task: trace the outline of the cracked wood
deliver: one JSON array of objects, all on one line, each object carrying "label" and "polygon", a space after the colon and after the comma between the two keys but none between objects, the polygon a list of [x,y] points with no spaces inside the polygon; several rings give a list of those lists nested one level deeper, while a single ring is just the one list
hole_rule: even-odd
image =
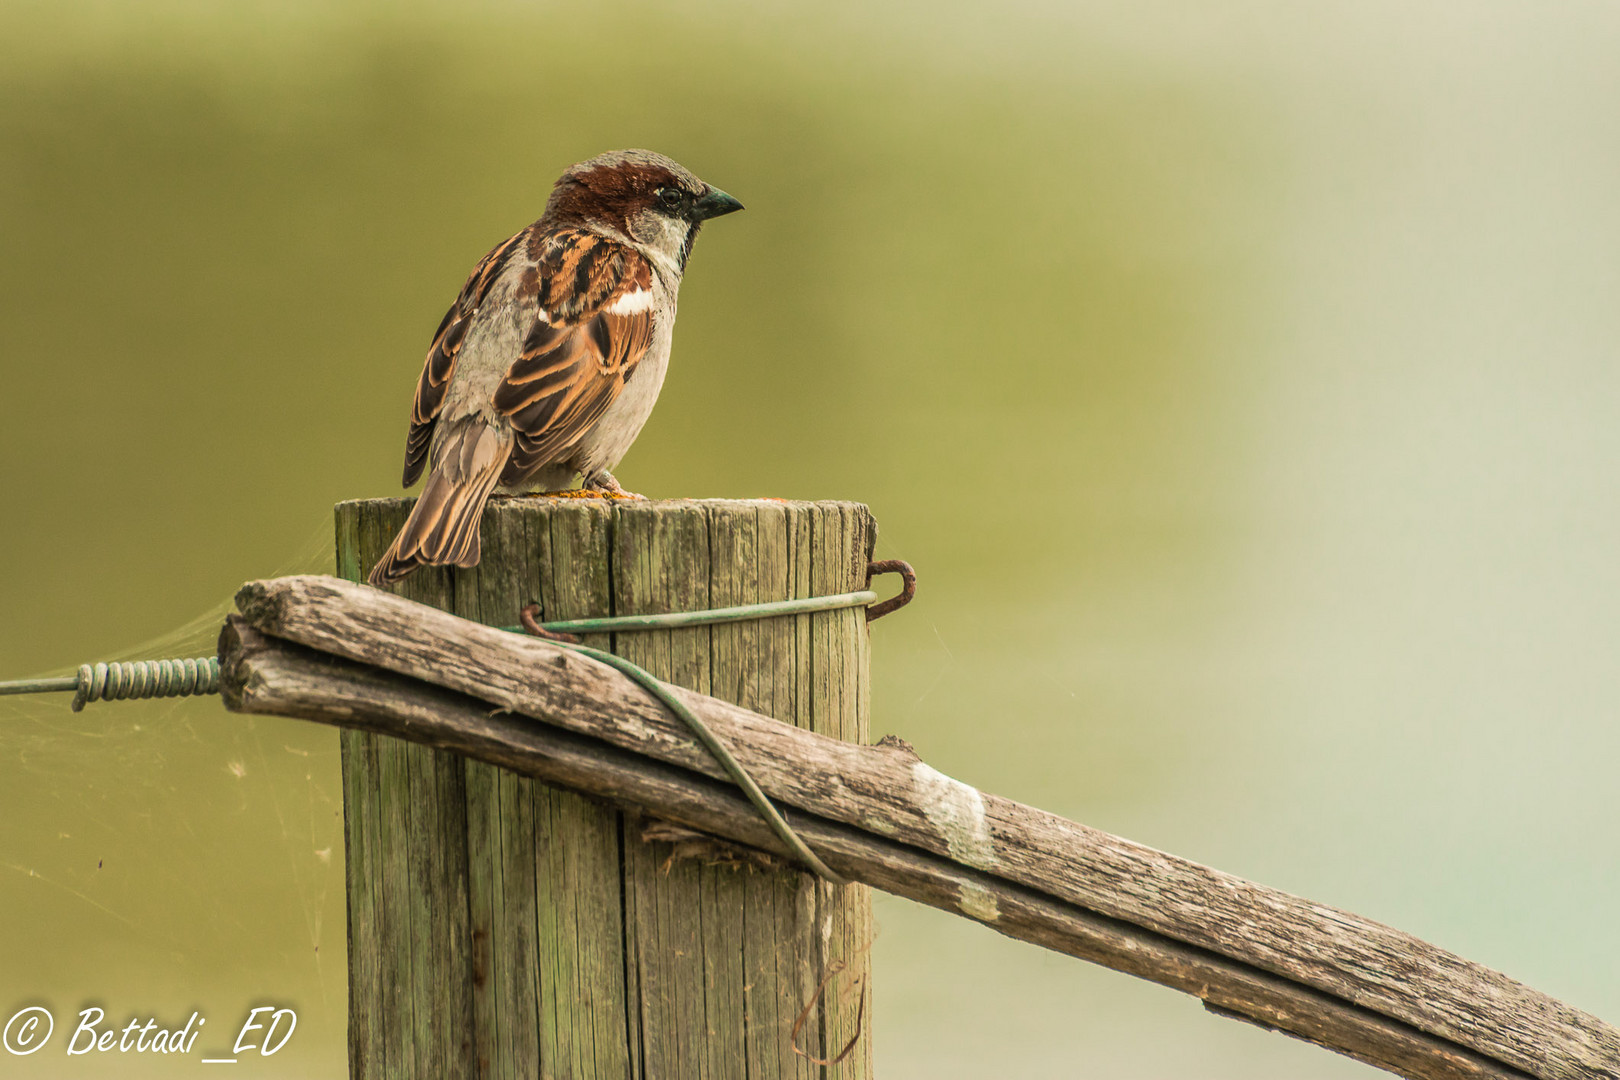
[{"label": "cracked wood", "polygon": [[[1600,1021],[1485,968],[1381,924],[1242,880],[965,786],[939,775],[901,747],[859,747],[780,724],[726,703],[691,693],[687,699],[735,751],[774,800],[813,814],[821,827],[850,829],[869,845],[887,840],[916,858],[942,861],[957,879],[948,899],[866,867],[830,864],[871,884],[949,907],[1001,930],[1109,964],[1197,994],[1218,1011],[1235,1013],[1411,1076],[1531,1076],[1555,1080],[1620,1076],[1620,1034]],[[246,620],[263,632],[461,694],[709,779],[720,774],[698,744],[651,700],[608,668],[541,642],[480,627],[332,579],[293,578],[249,584],[238,597]],[[1102,927],[1082,949],[1072,931],[1076,919]],[[241,685],[238,703],[255,709],[252,685]]]}]

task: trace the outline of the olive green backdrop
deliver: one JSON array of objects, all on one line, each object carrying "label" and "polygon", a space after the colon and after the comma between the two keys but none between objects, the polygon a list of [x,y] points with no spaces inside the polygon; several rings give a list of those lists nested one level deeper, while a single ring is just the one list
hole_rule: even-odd
[{"label": "olive green backdrop", "polygon": [[[561,167],[610,147],[653,146],[739,196],[749,209],[706,228],[690,266],[672,369],[659,409],[618,474],[632,489],[659,496],[841,497],[868,501],[883,525],[878,553],[917,565],[922,598],[875,630],[874,731],[903,734],[939,767],[983,787],[1411,930],[1608,1018],[1620,1020],[1620,784],[1620,485],[1620,199],[1620,15],[1607,3],[1089,2],[581,5],[7,1],[0,20],[0,679],[116,656],[206,653],[224,601],[244,578],[329,567],[331,503],[396,491],[410,393],[432,329],[478,256],[535,216]],[[80,1008],[177,1023],[199,1008],[210,1020],[197,1050],[222,1051],[251,1004],[293,1005],[300,1026],[280,1055],[238,1065],[249,1076],[341,1075],[345,952],[336,738],[326,730],[228,717],[215,702],[93,705],[0,701],[0,1020],[33,1003],[56,1012],[53,1044],[0,1070],[23,1077],[168,1076],[191,1063],[61,1052]],[[1193,1000],[1012,942],[964,921],[879,898],[874,1046],[884,1077],[1352,1077],[1369,1069],[1204,1013]]]}]

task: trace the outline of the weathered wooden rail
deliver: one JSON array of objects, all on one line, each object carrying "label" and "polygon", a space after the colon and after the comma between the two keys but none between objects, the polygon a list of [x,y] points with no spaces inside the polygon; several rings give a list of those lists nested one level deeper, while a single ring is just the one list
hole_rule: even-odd
[{"label": "weathered wooden rail", "polygon": [[[866,747],[794,727],[706,695],[682,691],[681,696],[724,740],[830,868],[856,881],[969,917],[1005,934],[1192,993],[1213,1010],[1297,1036],[1407,1077],[1578,1080],[1620,1077],[1620,1031],[1583,1012],[1402,932],[1333,908],[1264,887],[967,786],[933,770],[898,739]],[[227,704],[235,710],[291,716],[400,737],[483,761],[756,850],[781,855],[778,842],[690,733],[638,688],[604,665],[537,639],[520,637],[334,578],[296,577],[248,584],[219,644]]]}]

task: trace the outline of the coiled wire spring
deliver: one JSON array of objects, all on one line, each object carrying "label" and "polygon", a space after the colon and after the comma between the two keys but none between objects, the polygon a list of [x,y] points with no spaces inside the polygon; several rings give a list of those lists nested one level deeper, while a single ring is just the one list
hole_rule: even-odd
[{"label": "coiled wire spring", "polygon": [[220,685],[220,666],[216,657],[85,664],[78,669],[76,693],[71,706],[76,713],[91,701],[175,697],[218,693]]}]

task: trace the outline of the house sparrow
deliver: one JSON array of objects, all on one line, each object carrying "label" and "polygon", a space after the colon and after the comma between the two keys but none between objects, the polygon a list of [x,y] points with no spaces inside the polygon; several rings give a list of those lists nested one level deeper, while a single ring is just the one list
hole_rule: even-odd
[{"label": "house sparrow", "polygon": [[654,406],[665,375],[682,274],[702,221],[743,209],[740,202],[659,153],[623,149],[573,165],[558,179],[540,219],[493,249],[475,268],[436,333],[417,387],[406,448],[403,485],[410,487],[431,461],[429,476],[403,528],[368,577],[376,587],[398,582],[420,565],[476,566],[480,557],[479,522],[490,494],[557,490],[579,473],[586,492],[630,498],[610,472],[631,446]]}]

